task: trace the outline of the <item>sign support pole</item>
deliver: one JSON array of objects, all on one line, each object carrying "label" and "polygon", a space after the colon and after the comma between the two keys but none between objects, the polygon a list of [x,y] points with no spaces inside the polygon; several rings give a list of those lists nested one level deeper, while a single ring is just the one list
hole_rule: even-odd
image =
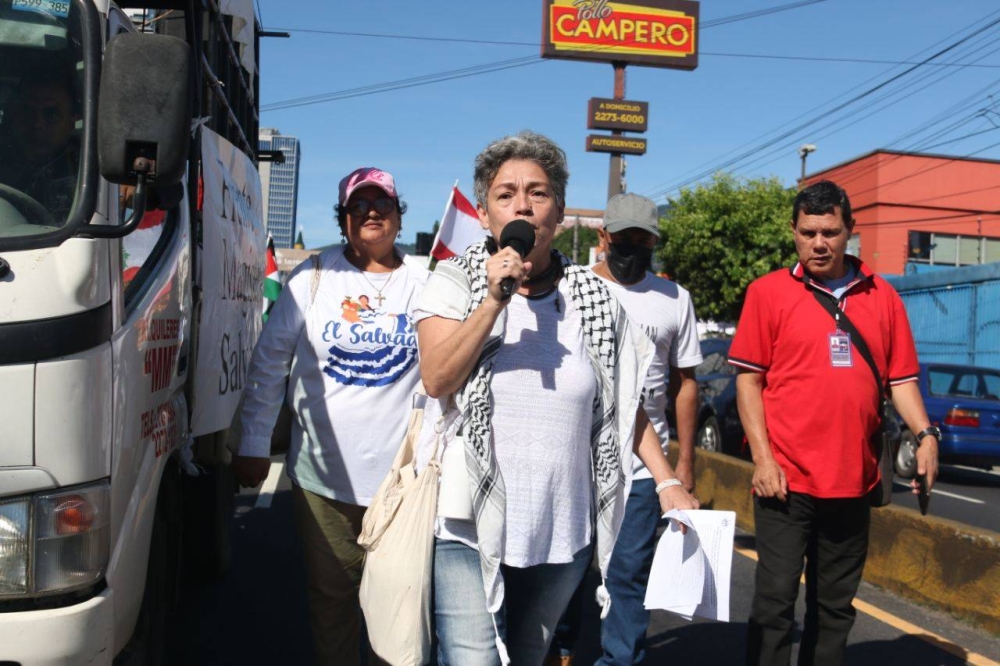
[{"label": "sign support pole", "polygon": [[[611,153],[609,161],[608,199],[624,191],[623,182],[623,158],[621,153]],[[625,73],[626,63],[621,61],[614,61],[614,89],[613,100],[625,100]],[[612,136],[620,137],[624,134],[619,130],[612,130]]]}]

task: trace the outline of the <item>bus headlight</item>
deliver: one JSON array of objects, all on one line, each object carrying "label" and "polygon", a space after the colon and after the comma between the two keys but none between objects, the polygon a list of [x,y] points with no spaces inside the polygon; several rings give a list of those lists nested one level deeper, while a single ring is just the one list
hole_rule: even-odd
[{"label": "bus headlight", "polygon": [[24,594],[28,589],[28,573],[30,537],[29,533],[30,501],[27,497],[14,499],[0,500],[0,595]]},{"label": "bus headlight", "polygon": [[83,588],[99,581],[105,572],[109,558],[110,538],[110,487],[106,481],[86,486],[42,493],[32,496],[0,501],[0,596],[53,594]]}]

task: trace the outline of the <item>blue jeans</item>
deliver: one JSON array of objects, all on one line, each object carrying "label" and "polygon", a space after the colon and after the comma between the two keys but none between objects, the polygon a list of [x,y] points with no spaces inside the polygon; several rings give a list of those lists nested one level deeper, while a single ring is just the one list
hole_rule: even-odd
[{"label": "blue jeans", "polygon": [[645,639],[650,613],[645,609],[644,600],[657,540],[656,533],[661,514],[661,510],[653,479],[634,480],[625,508],[625,515],[610,561],[606,583],[611,602],[609,613],[601,625],[601,642],[603,654],[594,666],[628,666],[641,663],[645,656]]},{"label": "blue jeans", "polygon": [[[439,666],[497,666],[501,664],[496,642],[493,619],[487,609],[478,552],[458,542],[436,540],[434,566],[434,604]],[[512,664],[519,666],[540,666],[544,659],[556,625],[570,598],[582,579],[591,560],[592,548],[588,546],[576,554],[569,564],[543,564],[525,568],[501,566],[505,587],[505,602],[496,617],[497,627],[503,637]]]}]

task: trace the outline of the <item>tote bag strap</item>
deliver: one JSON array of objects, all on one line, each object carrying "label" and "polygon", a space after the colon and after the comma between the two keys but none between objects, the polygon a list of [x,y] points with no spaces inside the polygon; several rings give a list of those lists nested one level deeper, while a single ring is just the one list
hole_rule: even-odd
[{"label": "tote bag strap", "polygon": [[310,254],[310,260],[312,264],[311,287],[309,307],[311,307],[315,301],[321,276],[321,267],[319,254]]}]

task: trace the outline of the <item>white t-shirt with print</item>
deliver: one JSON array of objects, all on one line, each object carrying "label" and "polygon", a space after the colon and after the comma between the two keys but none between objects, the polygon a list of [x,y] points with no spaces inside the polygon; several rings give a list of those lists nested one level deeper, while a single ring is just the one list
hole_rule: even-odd
[{"label": "white t-shirt with print", "polygon": [[[416,299],[430,273],[407,256],[402,265],[390,273],[364,273],[348,262],[340,247],[323,252],[320,281],[314,301],[310,304],[312,265],[307,261],[292,273],[264,328],[252,358],[242,415],[243,431],[240,455],[268,456],[270,434],[283,398],[292,406],[296,415],[287,461],[288,475],[303,489],[350,504],[367,506],[389,469],[406,431],[413,392],[419,381],[416,337],[412,314]],[[283,379],[288,376],[287,392]]]},{"label": "white t-shirt with print", "polygon": [[[619,301],[632,322],[646,332],[655,344],[655,355],[646,378],[644,389],[644,408],[666,451],[669,440],[669,426],[666,419],[667,396],[666,392],[670,366],[681,368],[695,367],[702,362],[697,329],[697,321],[689,292],[675,283],[647,272],[643,279],[633,285],[622,285],[603,278],[610,291]],[[653,478],[637,456],[633,456],[633,479]]]}]

